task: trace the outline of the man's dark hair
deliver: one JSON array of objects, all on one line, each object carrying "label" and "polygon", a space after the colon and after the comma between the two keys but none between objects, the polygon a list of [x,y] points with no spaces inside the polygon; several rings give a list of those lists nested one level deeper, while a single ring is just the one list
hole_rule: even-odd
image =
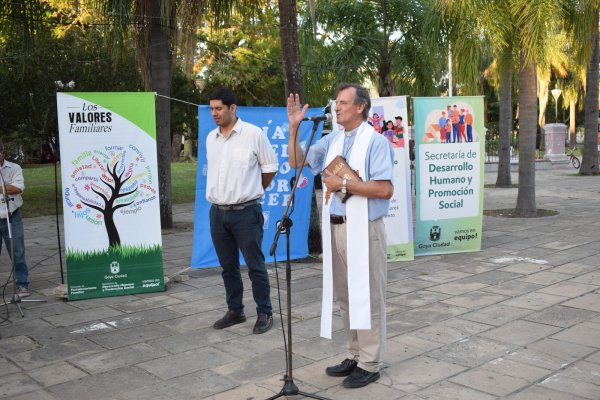
[{"label": "man's dark hair", "polygon": [[346,89],[351,88],[355,88],[356,92],[356,95],[354,100],[354,104],[357,105],[364,104],[365,106],[363,112],[363,119],[366,120],[368,119],[369,113],[371,106],[371,102],[368,90],[362,86],[355,84],[345,83],[341,83],[338,87],[336,91],[336,97],[339,92]]},{"label": "man's dark hair", "polygon": [[234,104],[237,104],[237,100],[235,95],[231,89],[224,87],[220,87],[213,90],[209,96],[209,100],[221,100],[223,104],[229,107]]}]

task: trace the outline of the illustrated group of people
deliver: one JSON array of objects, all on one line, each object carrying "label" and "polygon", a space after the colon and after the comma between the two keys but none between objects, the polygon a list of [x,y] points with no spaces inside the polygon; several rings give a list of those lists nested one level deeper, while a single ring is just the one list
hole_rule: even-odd
[{"label": "illustrated group of people", "polygon": [[386,121],[384,115],[380,115],[377,113],[373,113],[372,116],[368,117],[368,123],[373,126],[376,132],[386,137],[393,146],[403,148],[405,145],[404,135],[405,133],[405,129],[403,125],[403,119],[400,115],[395,117],[395,122],[391,120]]},{"label": "illustrated group of people", "polygon": [[447,110],[441,112],[441,115],[438,121],[441,143],[472,142],[473,140],[472,128],[473,124],[473,115],[469,109],[461,108],[459,110],[456,104],[452,106],[447,104]]},{"label": "illustrated group of people", "polygon": [[[333,291],[340,309],[346,336],[347,355],[340,363],[326,368],[325,374],[335,377],[344,377],[342,385],[347,388],[363,387],[379,379],[386,334],[385,296],[387,277],[387,247],[383,218],[387,213],[393,192],[393,149],[390,142],[403,147],[403,130],[392,135],[376,129],[379,123],[369,124],[370,96],[365,88],[355,84],[342,84],[337,88],[335,111],[340,130],[323,137],[309,148],[305,165],[315,174],[321,174],[325,191],[354,194],[344,204],[339,196],[332,196],[322,222],[324,239],[323,250],[324,265],[331,265]],[[247,265],[257,317],[252,333],[261,334],[271,329],[273,322],[269,280],[261,247],[263,236],[261,197],[278,170],[278,159],[261,129],[240,119],[236,113],[236,97],[229,88],[218,88],[210,94],[210,111],[217,126],[206,138],[207,160],[207,179],[206,198],[212,204],[209,215],[211,236],[222,271],[227,309],[226,314],[212,325],[216,329],[223,329],[246,321],[243,301],[243,286],[238,255],[241,250]],[[289,163],[292,168],[300,168],[305,153],[299,142],[299,126],[307,111],[308,105],[301,105],[298,94],[290,94],[287,100],[287,111],[289,123]],[[362,181],[345,179],[327,172],[325,168],[336,155],[343,156],[352,169],[359,171]],[[369,307],[351,307],[351,298],[367,300]],[[402,118],[396,117],[397,125],[401,126]],[[388,131],[395,129],[387,121]],[[351,229],[355,225],[367,229]],[[361,249],[356,257],[356,246]]]}]

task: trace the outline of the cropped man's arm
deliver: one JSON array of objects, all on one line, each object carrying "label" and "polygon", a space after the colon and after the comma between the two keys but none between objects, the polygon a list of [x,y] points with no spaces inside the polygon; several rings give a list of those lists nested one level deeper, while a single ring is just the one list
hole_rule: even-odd
[{"label": "cropped man's arm", "polygon": [[12,195],[20,194],[24,191],[23,190],[17,187],[10,184],[7,184],[6,186],[6,190],[7,194]]},{"label": "cropped man's arm", "polygon": [[356,181],[347,181],[347,191],[351,193],[369,198],[378,198],[387,200],[391,198],[393,194],[393,187],[392,182],[388,180],[378,181],[380,180],[373,180],[364,182]]},{"label": "cropped man's arm", "polygon": [[[390,199],[393,194],[393,185],[390,180],[377,180],[363,181],[347,180],[346,187],[347,192],[369,198],[373,198]],[[323,173],[323,181],[326,185],[329,191],[333,192],[341,190],[344,181],[338,176],[330,174],[325,170]]]},{"label": "cropped man's arm", "polygon": [[262,180],[262,185],[263,189],[266,189],[269,185],[273,179],[276,174],[275,172],[271,173],[263,173],[261,174]]}]

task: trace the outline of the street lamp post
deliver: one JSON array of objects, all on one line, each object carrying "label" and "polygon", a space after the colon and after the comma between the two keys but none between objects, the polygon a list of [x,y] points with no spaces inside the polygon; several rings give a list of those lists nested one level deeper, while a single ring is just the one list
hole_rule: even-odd
[{"label": "street lamp post", "polygon": [[560,89],[556,88],[555,88],[551,90],[551,93],[555,100],[555,122],[557,123],[558,116],[557,109],[558,99],[560,96],[562,92]]}]

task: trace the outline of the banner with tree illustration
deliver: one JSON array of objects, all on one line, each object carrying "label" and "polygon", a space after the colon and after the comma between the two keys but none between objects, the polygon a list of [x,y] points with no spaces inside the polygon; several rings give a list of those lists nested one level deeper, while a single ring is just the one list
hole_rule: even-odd
[{"label": "banner with tree illustration", "polygon": [[422,255],[479,251],[481,247],[483,204],[483,183],[484,162],[483,157],[485,138],[483,119],[483,97],[468,97],[414,98],[416,169],[416,214],[415,255]]},{"label": "banner with tree illustration", "polygon": [[62,191],[68,288],[69,300],[120,295],[164,290],[164,281],[157,172],[154,93],[57,93],[57,104],[61,159]]}]

